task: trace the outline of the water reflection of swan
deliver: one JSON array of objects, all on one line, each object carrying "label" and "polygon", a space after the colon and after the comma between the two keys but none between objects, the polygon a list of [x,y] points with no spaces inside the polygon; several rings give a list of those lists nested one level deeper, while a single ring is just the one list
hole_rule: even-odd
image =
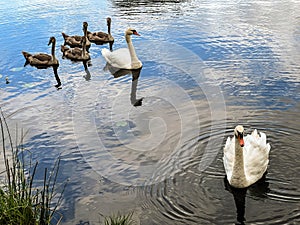
[{"label": "water reflection of swan", "polygon": [[138,58],[131,40],[131,36],[132,34],[137,35],[139,36],[138,32],[134,29],[132,28],[128,28],[125,32],[125,37],[128,47],[129,48],[124,48],[118,49],[112,52],[110,50],[106,49],[102,49],[102,54],[106,61],[112,66],[116,68],[123,69],[130,69],[128,70],[135,69],[139,69],[143,66],[141,62]]},{"label": "water reflection of swan", "polygon": [[246,222],[245,215],[245,207],[247,190],[249,190],[250,194],[250,196],[255,196],[260,198],[264,198],[266,197],[266,193],[269,192],[269,184],[270,183],[266,182],[265,175],[264,173],[263,177],[254,184],[247,188],[236,188],[230,185],[226,176],[224,178],[225,191],[226,190],[230,192],[233,195],[236,208],[237,218],[237,224],[244,225],[245,220]]},{"label": "water reflection of swan", "polygon": [[89,81],[91,79],[91,75],[88,69],[88,65],[87,61],[83,61],[83,63],[86,74],[84,77],[86,80],[87,81]]},{"label": "water reflection of swan", "polygon": [[266,141],[266,135],[262,132],[260,132],[260,137],[255,129],[251,135],[247,135],[244,139],[244,128],[238,124],[234,131],[234,136],[231,140],[228,136],[224,149],[224,154],[223,159],[224,167],[226,172],[227,178],[231,186],[238,188],[244,188],[249,186],[259,180],[264,174],[266,172],[269,160],[268,159],[269,154],[270,146]]},{"label": "water reflection of swan", "polygon": [[94,43],[98,45],[103,45],[101,44],[109,43],[110,45],[110,49],[112,52],[112,46],[114,42],[114,39],[112,35],[111,34],[111,18],[109,17],[105,20],[107,21],[108,33],[101,32],[91,32],[87,31],[87,33],[89,41]]},{"label": "water reflection of swan", "polygon": [[138,80],[140,73],[141,69],[137,69],[139,70],[133,70],[131,71],[132,75],[132,81],[131,92],[131,96],[130,101],[131,99],[131,104],[134,106],[140,106],[142,105],[143,97],[138,99],[137,100],[136,95]]},{"label": "water reflection of swan", "polygon": [[55,78],[57,82],[58,83],[54,86],[58,89],[61,89],[61,82],[59,77],[58,74],[57,69],[58,71],[58,66],[53,66],[53,70],[55,77]]},{"label": "water reflection of swan", "polygon": [[104,69],[105,70],[109,70],[112,75],[116,78],[129,74],[132,74],[132,80],[131,91],[130,100],[132,105],[135,106],[141,106],[144,98],[143,97],[138,99],[136,97],[137,88],[138,80],[140,75],[141,69],[132,70],[120,69],[113,67],[109,64],[107,63]]}]

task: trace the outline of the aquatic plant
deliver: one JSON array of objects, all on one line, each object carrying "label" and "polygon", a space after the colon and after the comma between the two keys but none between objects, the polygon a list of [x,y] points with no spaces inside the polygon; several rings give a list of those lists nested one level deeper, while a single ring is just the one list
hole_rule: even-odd
[{"label": "aquatic plant", "polygon": [[65,189],[66,183],[64,185],[61,193],[57,196],[56,189],[56,184],[60,161],[59,157],[56,161],[51,171],[49,173],[47,168],[44,169],[44,179],[41,181],[42,185],[38,186],[36,184],[35,174],[38,169],[38,162],[33,163],[31,153],[27,163],[25,155],[26,150],[23,147],[24,132],[21,130],[20,140],[18,140],[19,131],[16,128],[16,141],[13,142],[9,127],[7,121],[4,116],[3,112],[0,107],[0,144],[2,141],[2,145],[0,148],[0,153],[3,157],[5,171],[0,171],[0,224],[23,225],[40,225],[59,224],[62,218],[62,216],[58,214],[56,210],[62,199],[62,196]]},{"label": "aquatic plant", "polygon": [[133,223],[133,218],[132,220],[133,212],[132,212],[126,215],[122,215],[118,213],[117,215],[114,215],[106,217],[105,218],[104,224],[107,225],[132,225]]}]

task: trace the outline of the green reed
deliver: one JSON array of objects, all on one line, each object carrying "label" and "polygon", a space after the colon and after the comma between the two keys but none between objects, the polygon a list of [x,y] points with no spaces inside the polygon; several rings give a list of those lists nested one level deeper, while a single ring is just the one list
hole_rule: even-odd
[{"label": "green reed", "polygon": [[133,223],[133,218],[132,220],[133,212],[126,215],[123,215],[119,214],[106,217],[105,218],[104,224],[107,225],[132,225]]},{"label": "green reed", "polygon": [[[25,159],[24,153],[29,150],[24,150],[23,145],[24,134],[22,129],[20,133],[20,138],[18,137],[19,133],[18,129],[16,129],[16,140],[13,142],[9,127],[2,110],[0,108],[0,137],[2,140],[2,145],[0,149],[0,156],[3,156],[5,171],[0,171],[0,224],[21,225],[51,225],[59,224],[63,216],[57,216],[57,208],[62,199],[62,197],[66,184],[63,185],[62,191],[59,196],[56,196],[56,184],[60,161],[60,159],[56,160],[55,164],[50,172],[45,167],[44,176],[41,186],[37,188],[35,177],[36,172],[38,169],[38,162],[33,163],[31,155],[27,161]],[[54,197],[56,201],[54,203]]]}]

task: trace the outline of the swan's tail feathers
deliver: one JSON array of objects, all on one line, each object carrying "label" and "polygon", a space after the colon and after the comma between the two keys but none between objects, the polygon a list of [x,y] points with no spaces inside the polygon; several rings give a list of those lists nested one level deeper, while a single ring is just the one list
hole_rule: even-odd
[{"label": "swan's tail feathers", "polygon": [[24,57],[26,60],[24,66],[24,67],[28,65],[30,62],[29,61],[29,57],[30,57],[33,55],[27,52],[23,51],[22,52],[22,53]]},{"label": "swan's tail feathers", "polygon": [[269,152],[271,148],[270,144],[268,143],[267,142],[266,134],[262,132],[260,132],[260,146],[264,146],[264,151],[265,149],[266,154],[269,154]]},{"label": "swan's tail feathers", "polygon": [[252,132],[252,136],[254,136],[256,138],[260,137],[259,136],[257,130],[256,129]]},{"label": "swan's tail feathers", "polygon": [[267,145],[266,152],[268,155],[271,148],[270,144],[268,142]]},{"label": "swan's tail feathers", "polygon": [[102,54],[105,59],[106,57],[110,52],[111,51],[105,48],[104,47],[101,51]]},{"label": "swan's tail feathers", "polygon": [[230,151],[230,149],[231,143],[233,139],[232,140],[229,136],[226,141],[226,143],[223,150],[224,152],[225,153],[229,151]]},{"label": "swan's tail feathers", "polygon": [[260,132],[261,141],[262,143],[266,143],[267,142],[266,139],[266,134],[262,132]]},{"label": "swan's tail feathers", "polygon": [[62,31],[62,35],[64,39],[68,38],[70,36],[68,35],[63,32]]},{"label": "swan's tail feathers", "polygon": [[111,52],[111,51],[105,48],[104,47],[101,51],[102,56],[105,58],[106,62],[110,63],[109,56],[109,55]]},{"label": "swan's tail feathers", "polygon": [[223,162],[224,166],[228,181],[232,180],[231,179],[233,166],[234,152],[234,148],[233,150],[234,144],[234,138],[232,138],[228,137],[225,145],[223,151]]},{"label": "swan's tail feathers", "polygon": [[27,52],[23,51],[22,52],[22,53],[26,60],[31,56],[33,55]]}]

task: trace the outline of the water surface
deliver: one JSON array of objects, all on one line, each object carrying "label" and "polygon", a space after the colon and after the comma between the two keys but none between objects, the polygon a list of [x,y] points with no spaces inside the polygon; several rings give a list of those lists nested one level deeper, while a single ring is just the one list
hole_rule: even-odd
[{"label": "water surface", "polygon": [[[298,151],[300,130],[299,112],[300,50],[300,9],[298,1],[200,1],[77,1],[50,1],[35,0],[8,2],[0,6],[1,45],[0,52],[0,79],[1,107],[12,125],[15,121],[27,131],[26,148],[30,149],[42,167],[51,167],[58,156],[62,157],[59,184],[69,179],[69,184],[59,211],[63,216],[63,224],[98,223],[103,217],[117,211],[124,213],[134,210],[134,219],[141,224],[231,224],[245,219],[248,224],[296,224],[300,222],[300,190],[298,172],[300,168]],[[125,47],[124,31],[128,26],[136,28],[141,36],[132,38],[138,56],[143,63],[141,71],[113,76],[109,71],[103,69],[106,64],[101,55],[101,49],[109,47],[93,45],[90,49],[91,64],[86,72],[82,63],[74,63],[61,59],[60,46],[63,42],[61,31],[70,34],[81,34],[82,21],[88,21],[90,31],[106,30],[106,16],[112,17],[112,33],[115,39],[114,49]],[[233,191],[227,186],[222,159],[222,150],[226,140],[237,124],[243,124],[248,134],[254,129],[265,132],[271,147],[268,172],[264,181],[244,191]],[[25,61],[20,51],[39,52],[51,52],[47,44],[50,36],[55,36],[57,40],[56,55],[61,63],[58,72],[63,87],[58,91],[54,86],[56,82],[52,69],[38,70],[29,66],[23,67]],[[10,83],[6,84],[6,76]]]}]

